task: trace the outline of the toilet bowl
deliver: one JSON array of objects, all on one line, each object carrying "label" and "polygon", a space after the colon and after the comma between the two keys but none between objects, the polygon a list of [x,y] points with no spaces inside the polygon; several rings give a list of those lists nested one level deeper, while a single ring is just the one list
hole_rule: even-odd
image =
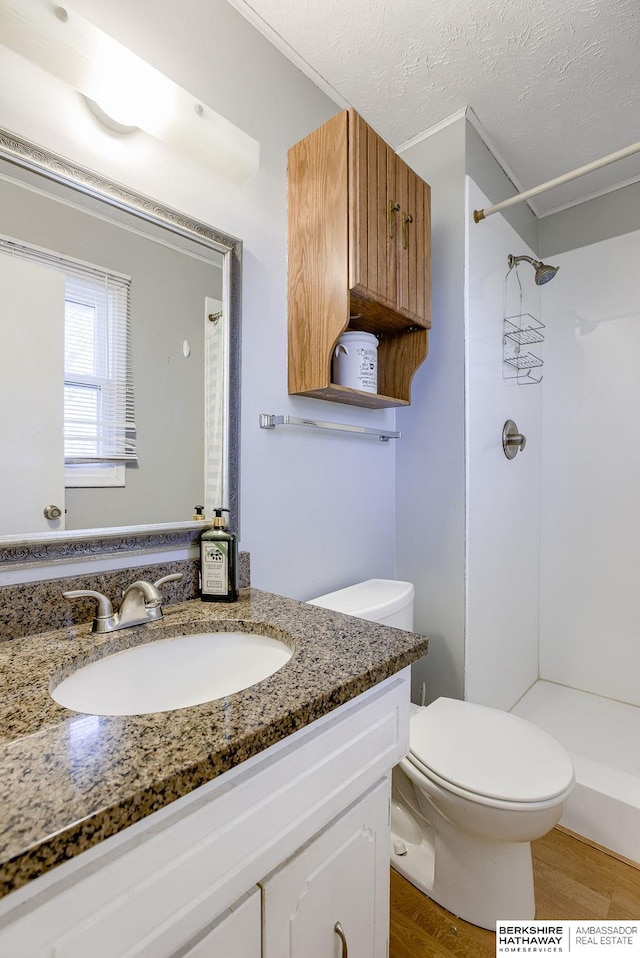
[{"label": "toilet bowl", "polygon": [[[534,919],[535,907],[530,842],[551,830],[561,818],[564,803],[575,785],[571,757],[557,741],[530,722],[500,710],[448,698],[439,698],[427,707],[411,706],[410,752],[392,772],[391,865],[428,896],[461,919],[494,931],[497,919]],[[410,583],[373,580],[313,599],[313,604],[407,629],[412,629],[413,588]]]},{"label": "toilet bowl", "polygon": [[412,706],[409,753],[393,771],[391,865],[433,900],[466,921],[494,930],[497,919],[536,917],[530,842],[551,830],[560,819],[565,802],[574,787],[573,765],[568,754],[552,737],[529,722],[500,710],[442,697],[426,707]]}]

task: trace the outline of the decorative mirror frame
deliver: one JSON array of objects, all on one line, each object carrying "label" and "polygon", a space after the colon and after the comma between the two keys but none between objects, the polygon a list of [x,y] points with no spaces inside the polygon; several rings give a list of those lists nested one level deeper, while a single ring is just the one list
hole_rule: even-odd
[{"label": "decorative mirror frame", "polygon": [[[0,159],[56,182],[176,234],[196,241],[222,254],[224,258],[223,272],[229,333],[227,448],[230,524],[234,530],[239,531],[240,362],[241,336],[242,241],[99,175],[92,171],[44,149],[4,129],[0,129]],[[39,565],[46,563],[185,548],[198,540],[203,528],[200,522],[185,522],[80,530],[0,537],[0,570]]]}]

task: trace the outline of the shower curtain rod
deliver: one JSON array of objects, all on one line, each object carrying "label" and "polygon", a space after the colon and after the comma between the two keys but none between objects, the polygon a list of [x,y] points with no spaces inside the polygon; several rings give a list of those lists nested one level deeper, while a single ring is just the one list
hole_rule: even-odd
[{"label": "shower curtain rod", "polygon": [[478,223],[489,216],[519,202],[526,200],[554,187],[558,186],[624,158],[640,151],[640,141],[632,145],[578,168],[573,171],[555,178],[536,187],[520,193],[508,199],[486,209],[474,210],[473,215],[474,222]]}]

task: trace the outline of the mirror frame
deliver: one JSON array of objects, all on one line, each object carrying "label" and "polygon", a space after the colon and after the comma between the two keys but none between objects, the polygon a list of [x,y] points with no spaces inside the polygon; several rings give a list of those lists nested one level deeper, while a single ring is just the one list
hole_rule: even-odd
[{"label": "mirror frame", "polygon": [[[227,440],[226,446],[227,462],[228,504],[231,528],[239,533],[241,305],[242,283],[242,241],[72,162],[0,127],[0,160],[42,176],[44,180],[55,182],[183,237],[223,254],[223,300],[228,327]],[[85,529],[27,535],[0,536],[0,570],[60,561],[91,559],[108,556],[178,549],[197,542],[202,531],[202,522],[164,523],[96,529]]]}]

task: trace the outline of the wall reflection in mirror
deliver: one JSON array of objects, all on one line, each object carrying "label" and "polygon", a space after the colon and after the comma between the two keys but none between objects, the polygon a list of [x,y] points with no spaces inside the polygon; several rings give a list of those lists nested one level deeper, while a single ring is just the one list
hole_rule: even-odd
[{"label": "wall reflection in mirror", "polygon": [[[0,425],[4,463],[0,472],[0,537],[53,534],[65,531],[190,522],[196,505],[229,507],[237,527],[237,445],[241,242],[155,203],[0,131]],[[118,345],[114,330],[128,326],[130,335]],[[113,276],[118,292],[109,291]]]}]

